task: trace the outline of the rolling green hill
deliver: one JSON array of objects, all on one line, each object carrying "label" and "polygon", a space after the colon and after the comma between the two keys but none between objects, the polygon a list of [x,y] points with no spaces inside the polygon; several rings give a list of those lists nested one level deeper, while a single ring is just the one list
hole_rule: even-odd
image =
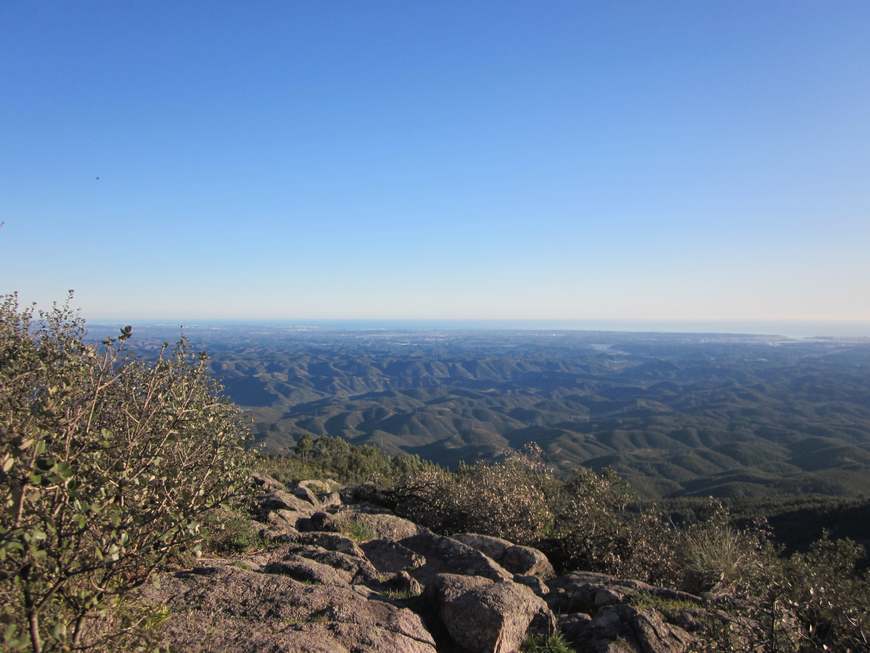
[{"label": "rolling green hill", "polygon": [[[303,434],[340,436],[356,443],[373,443],[390,452],[408,451],[447,465],[487,456],[532,440],[540,445],[551,462],[565,472],[578,465],[615,468],[646,495],[750,497],[782,493],[841,495],[870,494],[870,344],[866,341],[802,340],[754,336],[600,333],[588,332],[332,332],[236,328],[187,330],[194,344],[209,349],[212,369],[231,396],[254,416],[258,442],[269,451],[283,451]],[[156,347],[158,333],[147,329],[137,331],[141,348]]]}]

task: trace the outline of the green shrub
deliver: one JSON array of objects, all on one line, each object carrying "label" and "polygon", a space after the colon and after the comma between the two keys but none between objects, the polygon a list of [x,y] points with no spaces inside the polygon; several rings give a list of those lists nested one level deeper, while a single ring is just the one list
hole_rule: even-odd
[{"label": "green shrub", "polygon": [[556,525],[551,542],[551,553],[562,568],[591,570],[655,582],[661,582],[674,576],[675,530],[654,506],[637,504],[637,498],[626,483],[614,472],[608,470],[600,474],[581,467],[561,489],[555,500]]},{"label": "green shrub", "polygon": [[548,491],[555,480],[551,472],[542,464],[538,451],[532,449],[522,452],[512,452],[496,462],[482,462],[471,465],[462,465],[454,473],[435,466],[405,477],[391,493],[397,512],[438,531],[450,533],[467,531],[505,538],[517,542],[532,542],[551,530],[553,525],[553,515],[549,504]]},{"label": "green shrub", "polygon": [[377,533],[368,525],[360,521],[354,519],[350,519],[345,521],[340,525],[342,533],[353,540],[359,542],[363,542],[377,538]]},{"label": "green shrub", "polygon": [[758,584],[772,571],[778,560],[778,553],[773,546],[765,523],[757,521],[742,529],[734,526],[729,513],[721,503],[714,502],[706,518],[683,528],[677,535],[677,556],[678,578],[673,579],[682,589],[694,593],[710,592],[716,594],[746,595],[754,593]]},{"label": "green shrub", "polygon": [[[166,347],[151,365],[125,354],[125,343],[132,331],[126,326],[117,340],[107,339],[101,349],[85,343],[85,325],[66,304],[34,318],[33,309],[19,309],[15,294],[0,301],[0,601],[7,649],[27,647],[36,651],[107,645],[114,634],[88,627],[148,578],[153,571],[181,552],[196,550],[201,541],[200,524],[203,516],[248,487],[248,457],[244,450],[247,433],[238,409],[220,396],[220,389],[207,375],[205,355],[192,356],[183,340],[173,349]],[[118,625],[122,631],[139,626],[135,621]]]},{"label": "green shrub", "polygon": [[857,651],[870,650],[870,572],[859,573],[857,565],[865,556],[863,547],[848,539],[832,540],[825,534],[807,552],[794,554],[785,564],[783,591],[786,603],[791,606],[801,625],[800,637],[805,646],[817,650]]},{"label": "green shrub", "polygon": [[269,543],[260,536],[260,529],[254,522],[246,510],[239,507],[220,507],[204,516],[202,527],[203,533],[203,540],[202,549],[207,552],[222,555],[230,555],[243,553],[268,546]]},{"label": "green shrub", "polygon": [[260,470],[282,482],[288,484],[308,479],[330,478],[346,483],[360,484],[371,483],[383,488],[389,488],[399,479],[432,466],[417,456],[403,454],[390,455],[373,445],[354,445],[339,437],[325,436],[314,438],[306,434],[299,437],[291,456],[261,456],[257,465]]}]

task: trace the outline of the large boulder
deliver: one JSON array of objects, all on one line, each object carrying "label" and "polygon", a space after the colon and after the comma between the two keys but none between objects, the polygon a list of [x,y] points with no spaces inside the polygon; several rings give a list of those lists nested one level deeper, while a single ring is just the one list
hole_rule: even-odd
[{"label": "large boulder", "polygon": [[312,502],[323,510],[338,508],[342,503],[339,492],[340,484],[333,480],[304,480],[298,482],[292,490],[299,496],[303,496]]},{"label": "large boulder", "polygon": [[[384,576],[363,556],[355,555],[314,545],[294,542],[272,550],[248,556],[247,560],[252,563],[254,569],[258,569],[266,573],[283,573],[302,581],[345,584],[378,584]],[[312,569],[312,572],[294,570],[300,566]],[[317,564],[313,566],[299,560],[300,558]]]},{"label": "large boulder", "polygon": [[329,585],[339,585],[346,586],[350,585],[353,578],[353,574],[345,570],[338,568],[298,555],[290,555],[283,560],[269,563],[262,568],[265,573],[274,574],[282,574],[302,582]]},{"label": "large boulder", "polygon": [[514,653],[519,651],[524,641],[530,633],[549,635],[555,631],[555,618],[545,603],[526,587],[510,581],[495,581],[477,576],[461,576],[453,574],[441,574],[436,577],[430,594],[436,603],[439,618],[453,641],[464,650],[470,653]]},{"label": "large boulder", "polygon": [[455,536],[456,539],[480,551],[494,560],[510,572],[523,576],[535,576],[541,579],[546,580],[555,576],[554,568],[544,553],[537,549],[529,546],[516,545],[505,539],[473,533],[463,533]]},{"label": "large boulder", "polygon": [[497,560],[500,564],[513,573],[526,576],[533,576],[545,580],[555,577],[555,571],[552,565],[544,553],[534,547],[514,545],[505,550],[504,554]]},{"label": "large boulder", "polygon": [[289,539],[298,535],[297,525],[306,519],[303,513],[298,512],[294,510],[279,509],[265,513],[264,520],[268,529],[273,536],[285,536]]},{"label": "large boulder", "polygon": [[363,552],[359,545],[351,539],[338,533],[328,532],[305,532],[299,534],[296,540],[299,544],[304,544],[318,546],[328,550],[337,551],[358,557],[365,557]]},{"label": "large boulder", "polygon": [[455,539],[438,535],[422,528],[417,535],[401,540],[400,544],[425,559],[425,564],[411,571],[412,575],[426,586],[437,574],[444,573],[479,576],[493,580],[512,580],[512,574],[482,552]]},{"label": "large boulder", "polygon": [[474,533],[461,533],[452,537],[482,552],[497,561],[502,557],[507,549],[514,545],[512,542],[501,538]]},{"label": "large boulder", "polygon": [[261,514],[265,517],[270,512],[280,510],[289,510],[309,517],[318,507],[309,501],[285,490],[279,489],[269,491],[258,499],[258,504]]},{"label": "large boulder", "polygon": [[341,532],[342,528],[340,522],[336,519],[335,515],[321,511],[313,513],[310,517],[297,520],[296,528],[301,531]]},{"label": "large boulder", "polygon": [[264,491],[267,492],[274,490],[286,490],[284,484],[270,476],[259,472],[254,472],[251,478],[253,486],[260,488]]}]

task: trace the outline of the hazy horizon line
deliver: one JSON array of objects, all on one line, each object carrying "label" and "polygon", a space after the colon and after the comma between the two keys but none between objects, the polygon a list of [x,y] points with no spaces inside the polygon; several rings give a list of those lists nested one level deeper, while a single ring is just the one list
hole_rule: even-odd
[{"label": "hazy horizon line", "polygon": [[344,327],[347,331],[379,330],[404,327],[410,330],[432,329],[457,330],[543,330],[704,334],[752,335],[806,338],[818,337],[851,338],[870,338],[870,320],[846,319],[839,320],[794,318],[772,319],[749,319],[733,318],[699,319],[676,318],[670,319],[638,318],[557,318],[276,318],[124,318],[100,317],[86,320],[93,327],[115,326],[121,323],[144,326],[181,327],[193,328],[205,326],[312,327]]}]

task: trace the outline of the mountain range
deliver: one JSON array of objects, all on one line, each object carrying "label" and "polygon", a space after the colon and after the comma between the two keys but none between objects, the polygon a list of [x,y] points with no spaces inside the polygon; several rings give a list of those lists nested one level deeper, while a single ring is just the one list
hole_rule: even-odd
[{"label": "mountain range", "polygon": [[[702,496],[741,497],[802,493],[842,496],[870,493],[870,341],[858,339],[796,339],[774,336],[546,331],[348,331],[238,325],[184,330],[192,345],[209,350],[211,368],[231,398],[252,414],[257,444],[273,454],[286,450],[303,434],[342,436],[353,443],[373,443],[388,451],[413,453],[450,467],[532,442],[541,446],[548,461],[566,474],[576,465],[617,470],[645,496]],[[166,334],[163,328],[136,329],[139,348],[153,352]]]}]

